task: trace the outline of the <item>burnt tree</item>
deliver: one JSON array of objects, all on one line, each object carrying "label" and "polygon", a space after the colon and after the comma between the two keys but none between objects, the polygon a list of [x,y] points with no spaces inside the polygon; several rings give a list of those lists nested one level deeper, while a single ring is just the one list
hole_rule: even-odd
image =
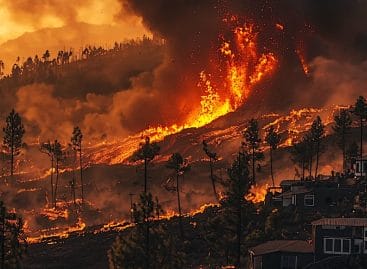
[{"label": "burnt tree", "polygon": [[[79,127],[75,127],[72,134],[71,141],[72,147],[75,153],[75,155],[78,154],[79,156],[80,175],[81,189],[81,199],[82,205],[84,202],[84,189],[83,174],[82,155],[82,147],[83,135],[80,128]],[[74,189],[76,184],[76,183],[74,180]]]}]

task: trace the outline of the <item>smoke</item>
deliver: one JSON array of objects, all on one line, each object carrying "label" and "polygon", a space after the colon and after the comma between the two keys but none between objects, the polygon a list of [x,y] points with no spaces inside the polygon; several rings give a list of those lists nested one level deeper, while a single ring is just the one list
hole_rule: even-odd
[{"label": "smoke", "polygon": [[[165,63],[157,75],[155,86],[169,98],[173,90],[176,96],[184,98],[189,90],[193,102],[198,101],[199,90],[195,87],[194,82],[197,75],[201,70],[206,70],[210,73],[221,72],[221,66],[217,66],[213,60],[216,56],[213,52],[218,47],[222,37],[227,37],[232,29],[228,25],[228,18],[235,15],[241,23],[254,22],[257,28],[260,50],[274,52],[279,59],[278,71],[271,80],[259,86],[251,97],[249,103],[257,103],[262,110],[277,110],[288,109],[294,106],[309,105],[314,102],[305,103],[299,96],[314,94],[313,89],[319,88],[318,83],[327,83],[320,76],[322,66],[315,67],[315,73],[311,73],[308,78],[304,75],[296,50],[302,50],[307,64],[316,65],[322,65],[318,57],[331,61],[340,66],[361,64],[367,57],[366,51],[367,37],[367,22],[364,17],[367,11],[367,1],[352,0],[322,1],[315,0],[309,1],[304,0],[272,1],[192,1],[188,2],[167,0],[149,1],[119,0],[126,11],[130,10],[143,18],[146,27],[166,39],[169,49],[167,58],[172,60]],[[326,100],[326,95],[314,105],[322,106],[331,103],[339,93],[344,97],[347,92],[341,87],[335,87],[327,91],[330,95],[330,100]],[[352,73],[348,72],[339,79],[346,83],[352,80]],[[188,77],[192,78],[188,85],[182,83]],[[276,29],[276,23],[284,26],[283,30]],[[355,97],[355,91],[348,96],[348,100]],[[360,89],[357,94],[362,94],[364,89]],[[330,70],[334,75],[337,70]],[[330,74],[327,81],[331,82]],[[280,101],[278,96],[284,96]]]}]

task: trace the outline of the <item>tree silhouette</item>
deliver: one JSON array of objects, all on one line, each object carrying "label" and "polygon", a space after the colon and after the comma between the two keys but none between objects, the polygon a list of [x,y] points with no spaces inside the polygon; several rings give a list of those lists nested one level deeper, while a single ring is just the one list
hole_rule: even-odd
[{"label": "tree silhouette", "polygon": [[158,155],[160,148],[157,143],[153,142],[153,143],[150,142],[150,138],[146,136],[145,141],[145,143],[141,143],[138,150],[134,153],[132,159],[135,161],[139,161],[139,160],[143,161],[144,165],[144,193],[147,193],[147,188],[148,170],[148,166],[150,162],[154,159],[156,155]]},{"label": "tree silhouette", "polygon": [[319,159],[321,148],[321,141],[325,134],[325,127],[322,122],[321,118],[318,115],[317,117],[313,122],[310,130],[310,134],[315,145],[316,162],[315,173],[315,178],[317,178],[318,172],[319,163]]},{"label": "tree silhouette", "polygon": [[204,139],[202,143],[203,145],[203,150],[208,157],[209,157],[210,171],[210,177],[212,185],[213,192],[216,200],[219,201],[218,193],[217,193],[216,189],[215,176],[214,178],[213,167],[214,163],[217,159],[217,154],[209,149],[207,142]]},{"label": "tree silhouette", "polygon": [[260,160],[264,158],[264,156],[261,150],[259,149],[260,145],[261,139],[259,135],[259,130],[258,123],[255,119],[251,119],[248,124],[245,131],[244,132],[244,136],[246,143],[248,146],[251,152],[252,160],[252,178],[254,185],[256,181],[256,176],[255,169],[256,161]]},{"label": "tree silhouette", "polygon": [[51,191],[51,204],[54,205],[54,185],[53,181],[54,167],[54,160],[55,162],[54,153],[54,144],[49,141],[45,143],[43,143],[41,144],[40,149],[41,152],[48,155],[50,159],[51,163],[50,175]]},{"label": "tree silhouette", "polygon": [[272,180],[273,188],[275,185],[273,171],[273,150],[275,150],[277,149],[280,142],[281,138],[280,134],[277,133],[273,126],[271,126],[268,130],[265,140],[269,146],[270,152],[270,167]]},{"label": "tree silhouette", "polygon": [[304,136],[301,141],[293,145],[291,149],[292,161],[299,166],[302,170],[302,174],[301,179],[305,181],[305,172],[306,168],[309,164],[311,151],[310,144],[310,140],[308,136]]},{"label": "tree silhouette", "polygon": [[59,169],[60,163],[63,157],[63,153],[61,145],[56,139],[54,142],[53,152],[55,161],[55,165],[56,179],[54,191],[54,206],[56,209],[57,205],[57,193],[59,178]]},{"label": "tree silhouette", "polygon": [[235,235],[236,240],[235,244],[236,254],[236,268],[241,268],[241,255],[242,253],[241,248],[243,243],[242,240],[245,225],[244,220],[247,214],[246,212],[250,210],[251,207],[245,197],[248,194],[253,181],[250,176],[249,169],[249,165],[250,157],[246,151],[240,151],[237,157],[232,164],[228,171],[229,180],[225,194],[225,198],[221,201],[222,205],[231,217],[225,219],[229,219],[233,218],[236,222]]},{"label": "tree silhouette", "polygon": [[7,117],[6,120],[6,125],[3,129],[4,134],[4,138],[3,142],[6,147],[11,159],[10,168],[11,176],[13,179],[14,169],[14,158],[20,154],[20,150],[22,146],[22,141],[25,131],[21,118],[18,113],[16,113],[13,109]]},{"label": "tree silhouette", "polygon": [[173,154],[172,154],[168,161],[166,165],[166,167],[175,171],[176,179],[176,185],[177,201],[179,216],[179,224],[181,237],[183,238],[183,231],[182,216],[181,205],[180,196],[180,192],[179,177],[182,170],[184,166],[184,160],[180,153],[175,153]]},{"label": "tree silhouette", "polygon": [[[155,208],[161,208],[157,199],[154,199],[158,202],[154,202],[151,193],[147,195],[143,193],[140,197],[139,202],[133,204],[133,209],[135,226],[132,228],[122,233],[117,237],[108,253],[109,263],[109,268],[113,269],[128,268],[160,268],[164,269],[181,268],[189,268],[185,266],[185,254],[179,248],[181,241],[176,235],[169,230],[168,223],[160,221],[156,221],[158,216],[155,212]],[[147,246],[146,228],[147,220],[149,221],[149,245]]]},{"label": "tree silhouette", "polygon": [[[75,153],[79,153],[79,159],[80,171],[81,191],[81,197],[82,205],[84,202],[84,189],[83,174],[82,155],[82,145],[83,135],[80,128],[79,127],[75,127],[72,134],[71,141],[72,146]],[[74,181],[74,185],[75,187],[75,183]]]},{"label": "tree silhouette", "polygon": [[22,219],[18,217],[15,213],[9,213],[4,204],[0,200],[0,257],[1,261],[0,265],[0,269],[13,268],[23,268],[22,263],[22,257],[27,245],[23,230],[23,223]]},{"label": "tree silhouette", "polygon": [[367,107],[366,100],[363,96],[359,96],[355,104],[355,106],[353,112],[359,119],[360,127],[360,151],[360,158],[362,161],[363,155],[363,121],[367,116]]},{"label": "tree silhouette", "polygon": [[347,140],[346,142],[346,137],[350,132],[352,124],[352,120],[350,115],[348,111],[345,109],[341,109],[343,110],[340,110],[339,114],[334,116],[334,126],[332,127],[337,137],[338,141],[338,145],[342,151],[343,165],[343,171],[345,171],[346,167],[346,146]]}]

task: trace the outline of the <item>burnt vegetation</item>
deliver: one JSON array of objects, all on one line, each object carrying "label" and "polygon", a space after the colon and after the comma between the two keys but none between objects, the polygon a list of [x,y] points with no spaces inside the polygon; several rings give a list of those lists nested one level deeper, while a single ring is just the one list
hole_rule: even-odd
[{"label": "burnt vegetation", "polygon": [[[203,142],[203,150],[210,163],[209,179],[217,186],[213,190],[218,203],[209,205],[194,214],[183,214],[180,196],[182,192],[180,185],[186,173],[194,172],[189,161],[178,152],[171,155],[165,165],[167,170],[171,170],[174,180],[172,188],[166,190],[176,193],[178,215],[170,215],[157,197],[153,196],[149,182],[153,174],[149,173],[151,167],[160,154],[160,145],[147,137],[132,157],[132,161],[140,162],[144,168],[141,179],[142,192],[131,204],[131,221],[125,223],[119,233],[112,229],[96,234],[96,230],[86,229],[75,234],[79,239],[67,239],[65,243],[67,247],[76,248],[77,240],[83,240],[88,247],[96,248],[105,255],[105,259],[95,262],[94,258],[85,254],[80,261],[76,253],[66,254],[69,260],[61,263],[68,266],[77,266],[93,268],[107,267],[107,262],[110,268],[196,268],[200,266],[207,268],[219,268],[223,266],[235,266],[235,268],[247,268],[248,262],[247,252],[250,247],[269,240],[310,240],[310,222],[321,217],[357,217],[364,216],[367,201],[364,190],[365,178],[361,177],[355,182],[356,195],[353,200],[339,201],[338,206],[329,212],[306,213],[295,206],[280,207],[269,202],[272,192],[268,192],[264,202],[257,202],[251,199],[255,183],[256,163],[265,157],[269,158],[272,166],[272,155],[278,151],[282,138],[275,128],[269,128],[261,135],[258,120],[252,118],[244,128],[243,139],[233,160],[224,176],[218,177],[213,168],[218,160],[217,154],[210,150],[207,142]],[[326,136],[324,123],[318,115],[300,140],[287,149],[293,156],[292,160],[303,172],[295,176],[301,181],[323,185],[324,180],[319,171],[320,156],[327,150],[327,146],[340,147],[343,163],[355,162],[361,152],[356,142],[360,137],[351,135],[352,123],[360,121],[361,110],[356,111],[364,97],[359,97],[355,104],[348,109],[341,109],[335,116],[331,128],[336,134]],[[80,165],[79,170],[83,170],[82,158],[82,131],[76,126],[71,135],[71,144],[62,146],[58,141],[42,143],[41,150],[50,157],[51,167],[50,207],[57,208],[59,163],[74,170],[71,176],[72,187],[76,185],[76,155],[80,154]],[[9,224],[5,220],[3,238],[13,238],[17,244],[8,246],[13,252],[8,251],[3,260],[9,266],[3,268],[16,268],[20,266],[24,247],[22,223],[15,215],[6,213]],[[37,268],[37,264],[44,264],[51,261],[42,255],[36,259],[39,252],[48,248],[47,240],[31,246],[30,250],[35,252],[26,258],[29,268]],[[333,174],[330,182],[344,184],[347,179],[353,177],[352,172],[346,169],[340,175]],[[74,204],[78,208],[75,212],[88,210],[83,203],[83,191],[79,194],[80,200],[76,202],[75,188],[72,188]],[[263,134],[270,150],[269,155],[261,150],[259,144]],[[51,255],[60,255],[59,250],[53,250]],[[80,184],[83,185],[82,171],[80,171]],[[96,241],[92,237],[103,238],[102,242]],[[273,171],[271,167],[269,177],[273,179]],[[50,263],[51,268],[61,265]],[[362,117],[362,129],[366,118]],[[63,240],[55,238],[57,244]],[[329,140],[335,136],[332,145]],[[71,158],[70,164],[64,161]],[[343,164],[344,169],[350,166]],[[362,109],[367,110],[365,104]]]}]

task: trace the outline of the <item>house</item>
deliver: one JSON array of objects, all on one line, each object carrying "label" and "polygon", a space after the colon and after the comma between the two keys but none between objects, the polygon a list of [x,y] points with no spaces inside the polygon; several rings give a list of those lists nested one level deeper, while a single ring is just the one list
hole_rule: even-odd
[{"label": "house", "polygon": [[250,269],[294,269],[303,268],[314,261],[313,251],[313,247],[309,243],[305,241],[295,240],[276,240],[274,241],[269,241],[265,243],[258,245],[254,247],[249,250],[250,260]]},{"label": "house", "polygon": [[358,187],[347,185],[342,185],[336,181],[330,180],[308,181],[285,180],[281,182],[280,186],[281,188],[281,192],[274,195],[271,201],[274,206],[281,205],[279,206],[287,207],[291,205],[297,207],[297,209],[306,213],[313,213],[317,212],[326,213],[331,213],[340,209],[340,205],[351,206],[350,210],[352,210],[353,201],[358,192]]},{"label": "house", "polygon": [[353,168],[355,176],[358,177],[363,177],[367,175],[367,156],[366,156],[361,159],[359,158],[356,159],[354,165],[353,163]]},{"label": "house", "polygon": [[359,254],[367,255],[367,218],[324,218],[319,220],[312,222],[312,232],[315,260],[317,261],[336,256]]}]

